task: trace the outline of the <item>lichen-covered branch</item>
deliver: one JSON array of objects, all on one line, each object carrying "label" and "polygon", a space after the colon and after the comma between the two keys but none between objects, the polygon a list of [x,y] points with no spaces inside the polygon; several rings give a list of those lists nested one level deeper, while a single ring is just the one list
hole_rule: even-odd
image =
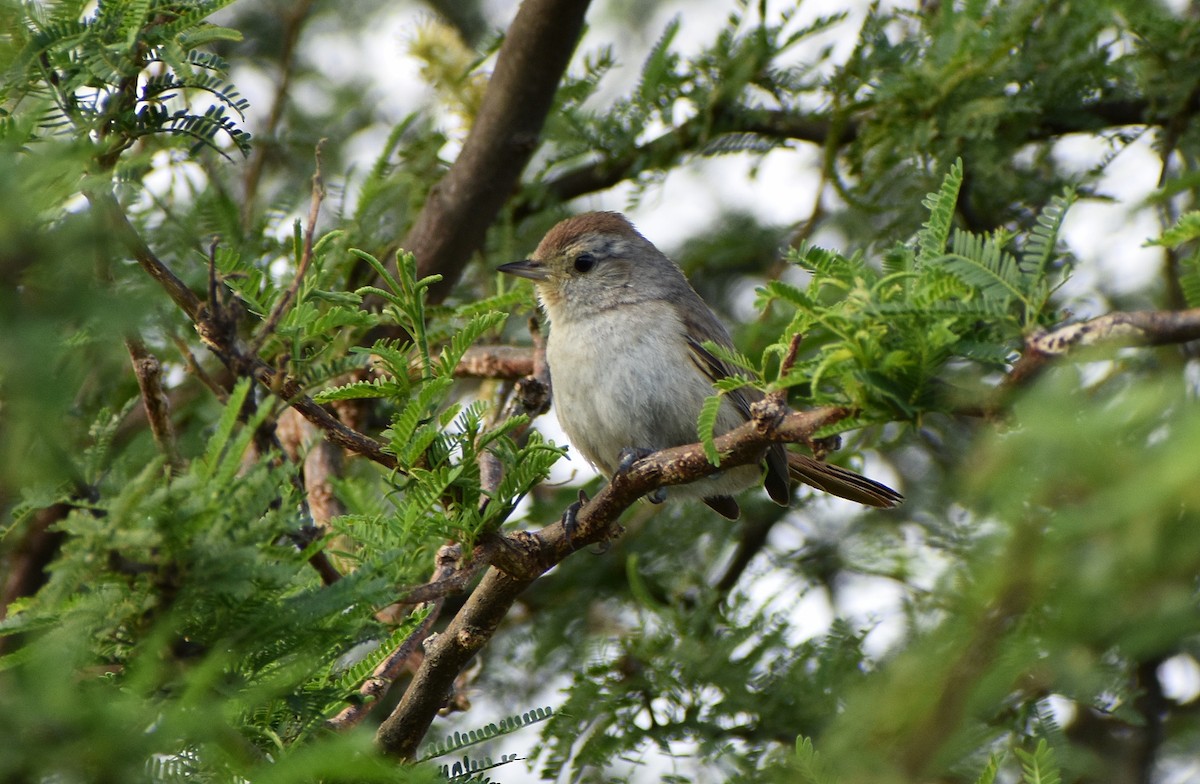
[{"label": "lichen-covered branch", "polygon": [[1078,348],[1110,343],[1130,345],[1160,345],[1182,343],[1200,339],[1200,307],[1186,310],[1115,312],[1048,331],[1038,331],[1026,339],[1024,352],[1007,377],[1005,386],[1012,387],[1028,382],[1041,371],[1048,361]]}]

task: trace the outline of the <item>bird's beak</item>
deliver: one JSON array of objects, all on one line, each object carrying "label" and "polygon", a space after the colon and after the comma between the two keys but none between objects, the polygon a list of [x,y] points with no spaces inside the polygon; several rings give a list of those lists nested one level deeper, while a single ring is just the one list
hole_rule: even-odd
[{"label": "bird's beak", "polygon": [[499,266],[497,270],[501,272],[528,279],[535,281],[542,281],[548,279],[548,271],[542,263],[534,260],[527,259],[519,261],[507,263]]}]

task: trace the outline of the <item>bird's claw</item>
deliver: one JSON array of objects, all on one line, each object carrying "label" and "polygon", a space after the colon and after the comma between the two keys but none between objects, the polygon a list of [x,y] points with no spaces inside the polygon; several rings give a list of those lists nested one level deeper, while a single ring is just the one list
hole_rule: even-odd
[{"label": "bird's claw", "polygon": [[636,462],[653,453],[654,450],[642,448],[627,447],[620,452],[619,456],[618,471],[621,472],[625,471],[632,467]]},{"label": "bird's claw", "polygon": [[[627,447],[619,453],[618,473],[629,470],[635,463],[653,453],[652,449]],[[656,505],[664,502],[667,497],[667,489],[661,486],[645,497],[649,502]]]},{"label": "bird's claw", "polygon": [[561,520],[567,541],[574,549],[573,539],[578,526],[577,517],[580,510],[589,500],[587,494],[580,488],[578,495],[578,500],[570,504],[564,512]]}]

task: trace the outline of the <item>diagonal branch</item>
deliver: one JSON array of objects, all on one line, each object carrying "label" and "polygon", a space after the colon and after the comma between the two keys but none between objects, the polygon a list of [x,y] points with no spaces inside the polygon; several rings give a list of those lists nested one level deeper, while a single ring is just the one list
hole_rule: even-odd
[{"label": "diagonal branch", "polygon": [[88,193],[88,200],[103,213],[120,241],[125,244],[138,264],[164,288],[170,297],[193,322],[200,339],[236,375],[254,378],[287,403],[325,433],[325,437],[337,445],[368,458],[390,469],[397,469],[395,457],[385,451],[381,443],[347,426],[308,396],[295,378],[274,368],[256,354],[248,354],[239,348],[236,337],[186,284],[156,256],[129,221],[111,193]]},{"label": "diagonal branch", "polygon": [[[545,572],[579,549],[610,538],[616,533],[618,516],[640,497],[662,486],[688,483],[717,471],[708,461],[700,443],[657,452],[621,472],[592,499],[578,509],[569,531],[562,520],[537,531],[518,532],[496,539],[491,568],[443,633],[428,643],[425,659],[395,711],[381,726],[376,737],[385,752],[411,760],[461,670],[491,638],[517,597]],[[761,460],[765,447],[771,443],[802,442],[822,427],[844,418],[852,412],[840,407],[790,413],[776,401],[769,398],[754,404],[751,421],[715,439],[723,469]]]},{"label": "diagonal branch", "polygon": [[[444,605],[444,594],[430,599],[428,603],[430,611],[423,621],[405,638],[397,648],[382,661],[359,688],[359,699],[325,722],[326,728],[337,731],[348,729],[361,723],[369,711],[377,705],[403,671],[420,643],[427,639]],[[451,578],[461,557],[461,549],[456,545],[444,545],[439,549],[435,558],[435,571],[430,584],[437,584]]]},{"label": "diagonal branch", "polygon": [[562,75],[580,37],[589,0],[524,0],[507,34],[476,119],[460,154],[444,178],[434,188],[402,245],[417,257],[419,278],[438,273],[444,278],[429,291],[434,302],[442,301],[459,278],[470,257],[481,247],[486,231],[513,190],[534,150]]}]

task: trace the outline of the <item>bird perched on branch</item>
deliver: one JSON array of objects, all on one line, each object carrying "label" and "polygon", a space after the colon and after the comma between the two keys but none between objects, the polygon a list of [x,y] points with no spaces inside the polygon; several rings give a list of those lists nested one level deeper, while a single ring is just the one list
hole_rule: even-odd
[{"label": "bird perched on branch", "polygon": [[[592,212],[568,218],[551,229],[529,259],[501,265],[499,271],[532,280],[550,325],[546,351],[558,418],[573,446],[607,477],[646,453],[697,442],[697,421],[705,400],[715,393],[713,383],[735,371],[703,346],[707,341],[732,348],[729,333],[687,280],[679,267],[642,236],[623,215],[612,212]],[[672,490],[674,494],[696,496],[726,518],[737,519],[740,510],[732,494],[762,482],[773,501],[785,506],[790,502],[790,477],[859,504],[892,508],[903,499],[895,490],[853,472],[788,450],[778,443],[766,449],[763,466],[748,465],[730,468]],[[745,388],[725,393],[714,430],[718,436],[750,420],[750,405],[763,397],[757,390]]]}]

